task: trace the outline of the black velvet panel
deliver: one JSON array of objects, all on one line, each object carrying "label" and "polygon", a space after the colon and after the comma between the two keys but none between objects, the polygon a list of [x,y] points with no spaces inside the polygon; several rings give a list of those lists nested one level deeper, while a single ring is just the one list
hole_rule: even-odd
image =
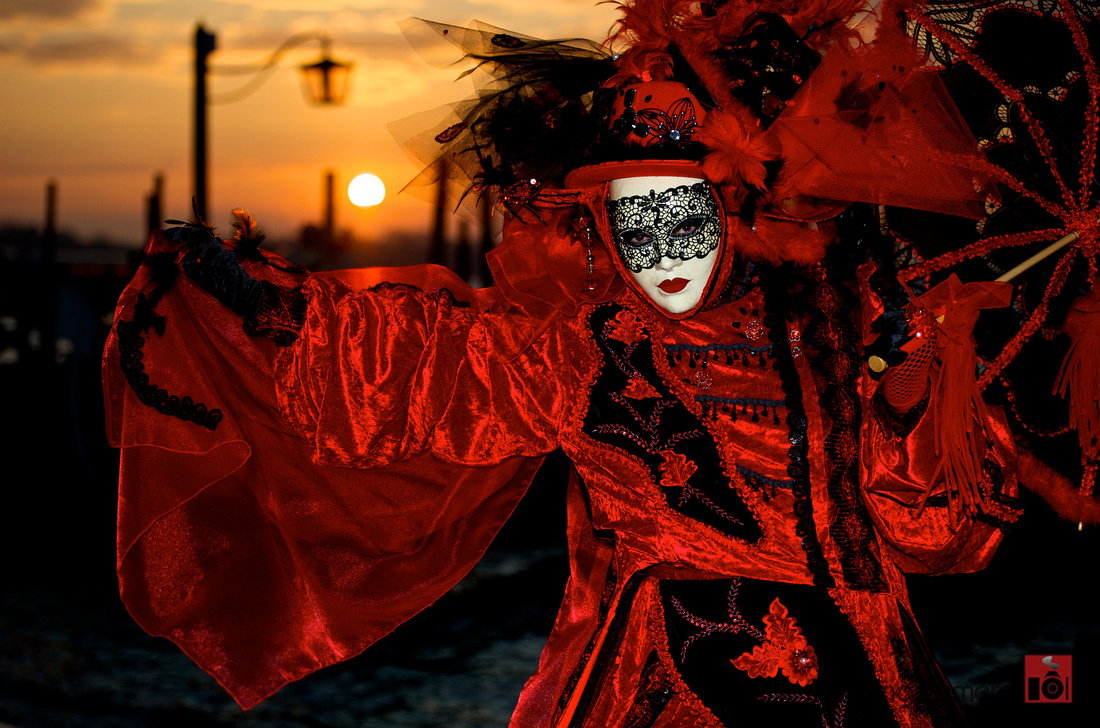
[{"label": "black velvet panel", "polygon": [[[671,658],[683,681],[726,726],[768,726],[828,728],[886,728],[897,724],[857,634],[823,588],[738,578],[730,580],[688,581],[661,581],[660,593]],[[764,619],[776,598],[787,611],[815,656],[817,674],[805,686],[793,682],[781,671],[774,676],[751,676],[732,662],[766,643],[767,629]]]},{"label": "black velvet panel", "polygon": [[[669,388],[656,369],[651,339],[641,323],[636,324],[641,337],[636,341],[625,342],[614,337],[614,319],[627,310],[614,303],[596,309],[590,320],[593,337],[603,357],[603,366],[591,390],[589,407],[582,429],[596,440],[623,450],[640,459],[648,466],[654,481],[660,485],[669,507],[686,516],[707,524],[730,536],[754,542],[762,536],[761,530],[753,515],[735,489],[728,487],[729,479],[723,471],[716,443],[706,427]],[[670,453],[684,457],[695,469],[682,485],[668,485],[671,480],[662,473]],[[652,388],[656,396],[637,398],[624,395],[631,380],[640,380]]]}]

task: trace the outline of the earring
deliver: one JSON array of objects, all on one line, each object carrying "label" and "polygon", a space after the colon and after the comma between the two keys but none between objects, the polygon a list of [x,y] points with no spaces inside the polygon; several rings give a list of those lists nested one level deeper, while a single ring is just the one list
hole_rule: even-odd
[{"label": "earring", "polygon": [[586,297],[593,297],[598,293],[601,288],[601,282],[595,274],[594,255],[592,245],[592,236],[591,221],[587,218],[583,220],[583,232],[587,254],[586,265],[587,263],[587,275],[582,286],[582,291]]}]

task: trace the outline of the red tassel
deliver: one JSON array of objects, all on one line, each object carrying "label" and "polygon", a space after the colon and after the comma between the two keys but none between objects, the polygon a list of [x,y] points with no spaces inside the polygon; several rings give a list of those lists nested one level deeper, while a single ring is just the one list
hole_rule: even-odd
[{"label": "red tassel", "polygon": [[964,285],[953,273],[950,278],[919,298],[916,305],[944,314],[935,339],[941,362],[940,374],[933,384],[931,407],[936,438],[936,466],[920,505],[922,509],[936,482],[942,478],[949,498],[949,521],[953,528],[962,513],[972,514],[983,509],[980,487],[986,442],[989,436],[987,409],[976,381],[977,358],[972,333],[981,309],[1007,306],[1011,302],[1012,286],[1006,283],[972,283]]},{"label": "red tassel", "polygon": [[1063,331],[1070,336],[1070,347],[1060,369],[1053,391],[1064,398],[1069,394],[1069,425],[1077,430],[1085,472],[1081,487],[1083,495],[1091,495],[1100,447],[1100,287],[1074,302],[1063,325]]}]

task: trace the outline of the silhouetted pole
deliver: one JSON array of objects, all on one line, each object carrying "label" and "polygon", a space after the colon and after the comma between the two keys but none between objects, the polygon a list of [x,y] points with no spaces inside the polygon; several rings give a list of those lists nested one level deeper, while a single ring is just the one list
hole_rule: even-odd
[{"label": "silhouetted pole", "polygon": [[335,180],[335,176],[332,171],[328,171],[325,178],[324,199],[324,241],[325,249],[330,252],[334,249],[335,238],[335,204],[334,200]]},{"label": "silhouetted pole", "polygon": [[152,193],[147,197],[146,214],[146,239],[154,231],[161,228],[163,217],[163,175],[157,174],[154,178],[154,184]]},{"label": "silhouetted pole", "polygon": [[206,32],[201,24],[196,27],[194,40],[195,60],[194,131],[194,157],[193,161],[194,205],[200,217],[206,220],[207,206],[207,86],[207,56],[216,49],[216,35]]},{"label": "silhouetted pole", "polygon": [[469,226],[467,220],[460,220],[458,224],[458,237],[456,255],[454,270],[457,275],[468,283],[470,283],[471,273],[472,252],[469,240]]},{"label": "silhouetted pole", "polygon": [[443,265],[445,264],[444,253],[444,209],[446,205],[446,194],[447,164],[445,159],[440,159],[438,163],[439,167],[439,175],[437,179],[437,194],[434,212],[432,233],[430,241],[429,258],[429,263]]},{"label": "silhouetted pole", "polygon": [[51,180],[47,183],[46,194],[45,223],[43,228],[40,265],[42,283],[38,287],[38,295],[42,296],[41,304],[36,307],[39,318],[36,328],[39,336],[38,342],[31,342],[31,348],[36,350],[33,356],[42,363],[53,363],[55,353],[55,321],[57,313],[58,281],[59,270],[56,264],[57,238],[57,211],[58,189],[56,181]]},{"label": "silhouetted pole", "polygon": [[47,183],[46,194],[45,222],[42,239],[41,263],[45,265],[52,265],[56,259],[57,229],[56,221],[57,209],[57,185],[55,181],[51,180]]},{"label": "silhouetted pole", "polygon": [[476,258],[480,277],[480,286],[487,287],[493,284],[492,274],[486,257],[492,246],[492,218],[493,202],[491,193],[486,189],[481,200],[481,215],[482,233]]}]

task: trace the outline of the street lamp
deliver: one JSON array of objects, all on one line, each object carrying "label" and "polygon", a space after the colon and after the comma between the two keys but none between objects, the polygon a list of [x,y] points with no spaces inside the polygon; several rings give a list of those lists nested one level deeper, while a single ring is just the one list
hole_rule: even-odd
[{"label": "street lamp", "polygon": [[314,103],[319,105],[342,104],[345,100],[351,65],[337,61],[332,60],[329,55],[331,40],[326,36],[321,37],[322,53],[321,60],[312,64],[304,64],[300,66],[310,97]]},{"label": "street lamp", "polygon": [[292,36],[275,50],[265,63],[258,65],[209,69],[206,57],[216,49],[216,35],[205,30],[200,23],[195,32],[194,156],[193,161],[194,183],[194,208],[200,218],[206,219],[207,205],[207,164],[208,154],[207,131],[208,111],[211,101],[207,92],[207,74],[212,70],[221,73],[252,73],[252,78],[228,97],[218,98],[217,103],[229,103],[242,99],[256,90],[266,77],[265,73],[272,70],[285,52],[304,42],[316,40],[321,42],[322,57],[318,62],[300,66],[313,104],[322,105],[336,105],[344,103],[351,64],[332,60],[329,55],[330,39],[324,34],[303,34]]}]

